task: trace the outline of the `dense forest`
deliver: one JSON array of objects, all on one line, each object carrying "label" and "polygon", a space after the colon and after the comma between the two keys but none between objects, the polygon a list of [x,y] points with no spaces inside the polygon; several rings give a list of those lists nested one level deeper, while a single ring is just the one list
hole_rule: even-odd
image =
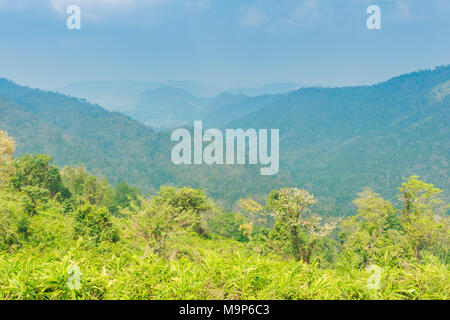
[{"label": "dense forest", "polygon": [[[240,198],[253,198],[263,203],[270,190],[302,186],[319,199],[314,209],[323,216],[349,216],[354,213],[353,200],[364,187],[370,187],[399,207],[396,194],[403,177],[417,175],[443,189],[445,200],[449,200],[449,166],[450,66],[444,66],[403,75],[375,85],[337,88],[305,88],[287,93],[252,97],[225,93],[205,100],[176,88],[156,88],[136,98],[139,103],[129,112],[134,118],[104,109],[85,100],[21,86],[5,79],[0,79],[0,129],[7,131],[17,141],[17,157],[28,153],[51,154],[57,167],[85,165],[92,174],[105,176],[114,186],[123,181],[139,189],[147,196],[157,193],[161,185],[185,186],[197,189],[204,188],[212,199],[222,207],[231,210]],[[246,165],[222,166],[175,166],[170,159],[170,130],[157,130],[144,124],[149,119],[158,119],[162,112],[173,120],[203,120],[204,127],[231,128],[280,129],[280,173],[275,176],[259,176],[259,167]],[[98,95],[125,91],[131,94],[138,92],[140,87],[128,90],[131,83],[118,90],[119,83],[113,85],[106,83],[96,91]],[[181,113],[180,107],[196,105],[196,112],[188,108]]]},{"label": "dense forest", "polygon": [[315,209],[320,201],[304,188],[284,187],[272,190],[263,201],[242,196],[234,210],[223,209],[208,196],[208,190],[183,187],[164,186],[151,197],[123,182],[112,185],[103,176],[91,174],[84,166],[67,166],[59,168],[53,164],[51,156],[43,154],[26,154],[14,156],[16,141],[4,131],[0,131],[0,299],[445,299],[450,299],[449,263],[450,231],[448,208],[441,190],[415,176],[404,179],[397,187],[397,200],[395,204],[382,198],[375,189],[363,188],[353,202],[355,210],[349,218],[321,217]]}]

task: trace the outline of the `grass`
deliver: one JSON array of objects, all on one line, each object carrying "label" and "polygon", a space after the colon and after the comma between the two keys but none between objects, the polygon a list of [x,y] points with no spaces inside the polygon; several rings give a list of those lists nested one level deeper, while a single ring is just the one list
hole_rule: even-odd
[{"label": "grass", "polygon": [[[201,299],[440,299],[449,300],[450,285],[447,266],[428,263],[424,265],[410,265],[406,267],[385,269],[382,273],[380,288],[371,290],[366,285],[370,274],[364,271],[346,268],[336,269],[322,269],[316,263],[308,264],[291,260],[285,261],[276,256],[264,256],[256,255],[240,244],[229,240],[206,240],[190,235],[185,245],[190,250],[167,259],[136,248],[131,248],[123,243],[103,244],[97,248],[86,248],[81,241],[72,241],[71,246],[23,248],[14,253],[0,252],[0,299]],[[81,270],[82,287],[78,290],[68,289],[68,267],[76,264]]]}]

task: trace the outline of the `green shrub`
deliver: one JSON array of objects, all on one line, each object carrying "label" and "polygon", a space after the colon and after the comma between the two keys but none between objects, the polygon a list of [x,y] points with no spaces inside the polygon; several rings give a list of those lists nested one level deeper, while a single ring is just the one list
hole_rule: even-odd
[{"label": "green shrub", "polygon": [[28,215],[24,213],[24,208],[21,206],[19,201],[10,195],[2,195],[0,198],[0,250],[10,250],[18,247],[22,245],[29,235],[29,220]]},{"label": "green shrub", "polygon": [[91,241],[97,244],[102,241],[117,242],[119,239],[118,229],[114,226],[111,220],[111,215],[106,208],[97,208],[96,206],[88,205],[84,205],[77,210],[75,220],[75,228],[74,226],[75,235],[85,237],[87,241]]},{"label": "green shrub", "polygon": [[30,187],[44,189],[48,191],[50,197],[57,197],[60,199],[66,199],[70,197],[70,191],[63,185],[60,173],[58,168],[52,165],[52,160],[50,156],[44,155],[30,155],[28,154],[23,157],[16,159],[14,163],[15,167],[15,173],[10,180],[14,190],[23,191],[25,187]]}]

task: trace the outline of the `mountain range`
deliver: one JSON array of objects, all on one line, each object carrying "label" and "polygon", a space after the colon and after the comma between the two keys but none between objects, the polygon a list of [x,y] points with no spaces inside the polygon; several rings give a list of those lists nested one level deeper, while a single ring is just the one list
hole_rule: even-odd
[{"label": "mountain range", "polygon": [[[21,86],[7,79],[0,79],[0,129],[8,131],[17,141],[18,156],[28,152],[51,154],[58,166],[84,164],[93,173],[106,176],[113,184],[123,180],[142,189],[146,193],[154,192],[163,184],[185,185],[204,188],[219,203],[229,208],[241,197],[251,196],[261,200],[272,189],[287,186],[305,187],[320,199],[316,210],[323,215],[346,215],[352,211],[351,201],[363,187],[371,187],[389,199],[395,199],[396,188],[404,177],[416,174],[445,190],[449,190],[448,168],[449,154],[450,66],[443,66],[430,70],[423,70],[400,76],[372,86],[332,88],[304,88],[286,93],[268,94],[253,97],[238,93],[223,93],[213,97],[199,97],[185,90],[171,86],[140,87],[144,90],[136,96],[140,83],[114,83],[116,96],[134,101],[133,112],[145,113],[145,120],[140,122],[125,114],[108,111],[83,99]],[[170,162],[170,130],[157,130],[145,124],[166,119],[168,124],[178,120],[168,115],[175,115],[184,121],[179,125],[192,125],[192,120],[204,120],[204,126],[222,128],[275,128],[280,130],[280,173],[275,176],[260,176],[258,167],[246,165],[222,166],[176,166]],[[84,91],[96,94],[101,86],[97,83],[92,86],[85,84]],[[113,86],[108,83],[101,95],[106,96]],[[152,112],[145,111],[150,104]]]},{"label": "mountain range", "polygon": [[121,112],[130,116],[134,119],[150,126],[161,129],[168,129],[187,124],[195,120],[200,120],[210,115],[209,111],[221,104],[230,104],[229,99],[237,98],[252,97],[261,95],[285,93],[299,88],[300,84],[292,83],[275,83],[253,88],[243,87],[237,87],[226,89],[222,89],[192,81],[168,81],[160,83],[151,83],[124,80],[120,81],[96,81],[75,83],[55,91],[75,97],[83,98],[92,103],[98,104],[111,111]]}]

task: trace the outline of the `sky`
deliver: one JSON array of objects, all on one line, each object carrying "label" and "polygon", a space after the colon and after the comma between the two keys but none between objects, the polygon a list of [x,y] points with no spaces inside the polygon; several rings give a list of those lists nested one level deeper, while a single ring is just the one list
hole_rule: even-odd
[{"label": "sky", "polygon": [[[28,86],[46,89],[59,88],[74,82],[98,80],[120,80],[124,79],[143,81],[192,80],[218,87],[255,86],[277,82],[296,82],[308,85],[339,86],[376,83],[404,73],[450,64],[450,0],[208,0],[0,0],[0,76]],[[66,27],[67,7],[74,4],[81,8],[81,30],[70,30]],[[377,4],[381,10],[381,30],[369,30],[366,25],[368,5]]]}]

